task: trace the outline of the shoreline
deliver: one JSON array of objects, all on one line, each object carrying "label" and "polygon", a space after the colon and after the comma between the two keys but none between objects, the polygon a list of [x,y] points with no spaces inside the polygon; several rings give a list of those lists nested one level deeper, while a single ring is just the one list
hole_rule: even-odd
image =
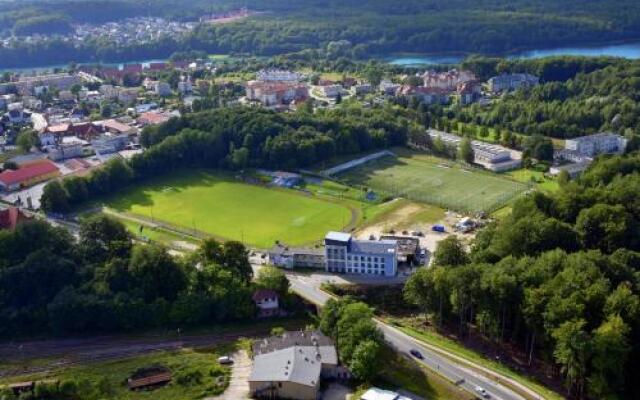
[{"label": "shoreline", "polygon": [[[640,38],[600,42],[596,43],[568,45],[561,47],[533,48],[522,47],[503,53],[482,53],[459,51],[429,52],[402,52],[374,55],[368,59],[377,60],[400,67],[407,67],[427,65],[450,64],[457,64],[470,55],[511,59],[528,59],[559,56],[607,57],[614,57],[630,59],[640,59]],[[572,54],[572,51],[586,51],[600,49],[604,50],[623,46],[638,46],[638,55],[631,57],[610,54],[588,55]],[[64,64],[17,67],[0,67],[0,73],[9,72],[27,73],[35,71],[41,72],[67,68],[72,62]],[[102,61],[95,61],[79,62],[75,65],[91,65],[116,66],[134,63],[167,62],[168,58],[159,57],[154,59],[117,61],[110,62]],[[403,59],[401,58],[423,60],[415,63],[393,63],[394,60]],[[559,54],[546,54],[554,51]],[[251,57],[263,57],[261,56],[247,56]],[[536,53],[542,53],[539,57]]]}]

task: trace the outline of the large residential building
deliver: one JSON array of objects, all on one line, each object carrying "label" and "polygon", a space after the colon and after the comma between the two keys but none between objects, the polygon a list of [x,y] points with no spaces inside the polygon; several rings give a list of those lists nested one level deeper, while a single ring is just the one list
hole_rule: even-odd
[{"label": "large residential building", "polygon": [[155,83],[154,81],[153,89],[156,94],[160,96],[165,97],[169,96],[172,94],[172,90],[170,85],[166,82],[160,81],[156,81]]},{"label": "large residential building", "polygon": [[110,134],[105,134],[91,141],[91,144],[96,154],[100,155],[104,155],[114,153],[122,150],[129,144],[130,140],[129,136],[125,134],[116,135]]},{"label": "large residential building", "polygon": [[627,139],[621,135],[605,132],[597,134],[573,138],[565,140],[565,149],[554,151],[554,160],[560,160],[571,161],[573,164],[555,166],[550,169],[550,174],[555,175],[564,170],[572,177],[576,177],[586,169],[597,155],[602,154],[622,154],[626,148]]},{"label": "large residential building", "polygon": [[48,150],[48,158],[53,161],[59,161],[71,158],[83,157],[83,143],[79,142],[72,143],[62,144],[56,147],[54,147]]},{"label": "large residential building", "polygon": [[270,81],[266,82],[262,81],[248,81],[246,87],[246,98],[250,101],[257,101],[266,106],[274,106],[291,103],[295,100],[299,102],[308,98],[308,89],[306,85],[295,82]]},{"label": "large residential building", "polygon": [[322,96],[330,98],[335,98],[339,96],[342,92],[343,89],[341,85],[337,84],[330,84],[326,85],[318,86],[318,89]]},{"label": "large residential building", "polygon": [[319,393],[321,378],[344,378],[349,376],[348,371],[338,366],[338,359],[336,350],[332,340],[318,331],[290,331],[283,334],[256,341],[252,347],[254,359],[252,371],[248,379],[251,395],[256,398],[280,398],[306,400],[317,400]]},{"label": "large residential building", "polygon": [[422,76],[423,82],[423,86],[429,88],[435,88],[447,90],[452,92],[456,90],[459,84],[469,81],[476,80],[476,77],[471,71],[453,69],[445,72],[439,72],[432,70],[426,71]]},{"label": "large residential building", "polygon": [[401,85],[400,85],[389,80],[382,80],[379,85],[379,89],[382,94],[389,96],[394,96],[396,95],[398,90],[400,89]]},{"label": "large residential building", "polygon": [[482,86],[480,82],[476,80],[472,80],[464,82],[458,84],[456,91],[459,96],[460,104],[465,105],[470,104],[474,102],[480,98],[482,94]]},{"label": "large residential building", "polygon": [[525,73],[515,73],[513,74],[503,74],[493,77],[488,80],[488,85],[489,91],[496,93],[516,90],[522,88],[526,88],[535,86],[539,84],[539,78],[533,75]]},{"label": "large residential building", "polygon": [[325,247],[326,271],[331,272],[358,274],[366,274],[388,276],[395,276],[397,273],[398,255],[398,244],[396,240],[360,240],[354,239],[349,233],[335,232],[329,232],[325,237],[324,243]]},{"label": "large residential building", "polygon": [[304,79],[304,75],[299,73],[286,70],[272,69],[264,69],[256,72],[256,80],[264,82],[298,82]]},{"label": "large residential building", "polygon": [[[496,172],[500,172],[521,167],[521,153],[501,146],[475,140],[471,142],[474,153],[474,162],[481,165],[487,169]],[[462,137],[433,129],[429,129],[428,132],[432,140],[440,139],[447,145],[457,148],[462,141]]]},{"label": "large residential building", "polygon": [[68,90],[74,85],[81,83],[81,78],[77,75],[72,75],[64,73],[56,74],[30,76],[22,76],[16,81],[0,84],[0,94],[4,94],[7,93],[14,88],[19,94],[24,95],[33,94],[37,87],[39,91],[46,91],[54,87],[60,90]]},{"label": "large residential building", "polygon": [[627,143],[627,139],[620,135],[606,132],[569,139],[565,140],[565,150],[572,152],[575,156],[592,158],[600,154],[614,154],[624,152]]},{"label": "large residential building", "polygon": [[449,93],[446,89],[417,86],[403,85],[398,90],[396,94],[401,96],[414,97],[424,104],[439,104],[443,105],[449,103]]}]

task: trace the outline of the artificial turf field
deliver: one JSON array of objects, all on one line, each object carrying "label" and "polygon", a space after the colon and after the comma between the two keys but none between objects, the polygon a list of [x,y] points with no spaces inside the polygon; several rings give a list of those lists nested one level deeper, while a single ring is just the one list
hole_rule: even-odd
[{"label": "artificial turf field", "polygon": [[134,214],[158,221],[162,221],[187,230],[192,229],[224,239],[243,240],[246,244],[269,249],[277,239],[289,245],[301,245],[322,239],[328,230],[340,230],[351,222],[352,210],[343,203],[329,201],[287,189],[273,189],[241,182],[226,174],[212,171],[184,171],[159,178],[134,188],[120,192],[106,202],[106,206],[116,211]]},{"label": "artificial turf field", "polygon": [[343,173],[338,177],[352,184],[369,187],[374,190],[396,196],[400,196],[416,201],[437,205],[444,208],[470,212],[491,211],[505,204],[528,188],[526,184],[512,180],[507,177],[475,169],[464,168],[459,164],[447,160],[404,150],[398,153],[399,157],[385,157],[368,163]]}]

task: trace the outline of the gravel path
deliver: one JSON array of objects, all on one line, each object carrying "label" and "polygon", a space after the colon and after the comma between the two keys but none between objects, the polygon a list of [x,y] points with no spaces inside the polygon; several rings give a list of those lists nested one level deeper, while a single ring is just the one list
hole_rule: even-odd
[{"label": "gravel path", "polygon": [[223,394],[217,396],[204,399],[205,400],[241,400],[250,398],[250,393],[248,380],[252,366],[252,362],[245,350],[241,350],[231,356],[234,361],[230,383],[228,387]]}]

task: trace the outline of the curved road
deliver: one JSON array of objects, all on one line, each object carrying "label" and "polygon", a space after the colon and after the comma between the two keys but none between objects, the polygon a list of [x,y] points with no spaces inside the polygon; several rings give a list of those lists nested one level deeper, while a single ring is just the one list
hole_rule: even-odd
[{"label": "curved road", "polygon": [[[408,355],[411,349],[417,349],[423,354],[423,359],[412,358],[448,379],[468,391],[476,395],[475,388],[478,386],[484,388],[489,394],[491,399],[508,400],[526,400],[523,396],[499,383],[498,378],[494,379],[482,375],[443,355],[439,352],[395,328],[376,319],[377,325],[384,334],[386,341],[397,350]],[[287,274],[292,289],[302,297],[317,305],[321,306],[332,297],[318,288],[311,279],[295,274]],[[527,388],[522,387],[523,390],[529,393],[528,399],[542,399],[543,397],[531,391]]]}]

